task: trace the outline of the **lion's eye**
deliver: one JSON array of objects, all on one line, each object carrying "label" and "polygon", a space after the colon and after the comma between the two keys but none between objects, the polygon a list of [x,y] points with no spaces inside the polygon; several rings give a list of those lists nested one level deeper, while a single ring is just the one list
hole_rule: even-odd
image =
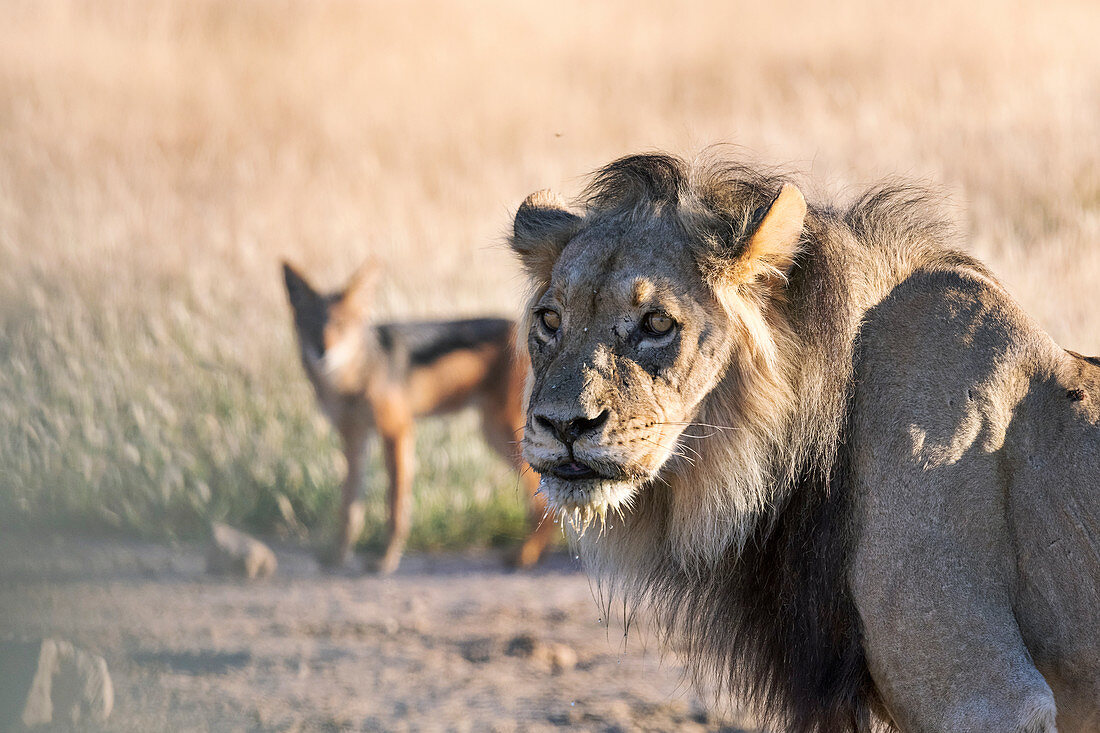
[{"label": "lion's eye", "polygon": [[643,318],[642,325],[645,332],[653,336],[663,336],[670,332],[675,324],[675,320],[663,313],[653,312],[648,314]]},{"label": "lion's eye", "polygon": [[548,333],[553,334],[557,332],[561,325],[561,317],[559,313],[553,310],[546,309],[539,312],[538,317],[542,326]]}]

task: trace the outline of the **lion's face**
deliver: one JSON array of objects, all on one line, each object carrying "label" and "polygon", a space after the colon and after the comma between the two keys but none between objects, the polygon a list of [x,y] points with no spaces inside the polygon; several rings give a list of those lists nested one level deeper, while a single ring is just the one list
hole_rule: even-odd
[{"label": "lion's face", "polygon": [[602,514],[628,501],[638,486],[655,477],[678,450],[677,442],[727,362],[732,346],[727,316],[711,291],[704,286],[684,236],[674,226],[651,223],[643,227],[595,226],[580,233],[563,250],[553,269],[547,289],[530,306],[528,342],[534,374],[524,441],[524,457],[542,476],[549,501],[560,510]]},{"label": "lion's face", "polygon": [[628,505],[635,493],[665,472],[673,472],[694,462],[693,447],[681,435],[696,421],[707,396],[726,375],[733,360],[754,358],[763,316],[759,304],[769,290],[767,279],[783,278],[796,250],[806,204],[792,186],[760,210],[754,232],[735,245],[701,245],[699,237],[676,216],[617,215],[580,217],[567,211],[558,201],[542,193],[529,197],[518,213],[512,242],[538,287],[527,316],[532,377],[523,456],[542,477],[542,488],[553,507],[584,522]]}]

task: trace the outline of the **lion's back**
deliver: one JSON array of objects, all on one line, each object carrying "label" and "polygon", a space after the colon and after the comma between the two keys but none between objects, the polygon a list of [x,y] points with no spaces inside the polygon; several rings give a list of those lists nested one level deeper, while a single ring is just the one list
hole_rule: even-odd
[{"label": "lion's back", "polygon": [[[1055,690],[1061,717],[1094,716],[1100,688],[1100,367],[1059,348],[1011,299],[1000,285],[979,273],[962,270],[917,271],[866,314],[860,334],[850,439],[858,497],[856,595],[879,616],[879,633],[907,633],[889,616],[892,608],[921,602],[897,596],[927,595],[930,614],[964,614],[979,598],[988,605],[989,615],[979,623],[1005,625],[1006,655],[1016,623],[1036,666]],[[1091,680],[1091,689],[1059,689],[1063,679]]]},{"label": "lion's back", "polygon": [[[1073,684],[1080,686],[1059,700],[1060,722],[1065,729],[1067,718],[1090,720],[1092,726],[1100,726],[1100,625],[1100,367],[1067,353],[1062,355],[1055,373],[1042,375],[1016,410],[1018,426],[1009,431],[1011,469],[1006,480],[1016,546],[1019,585],[1016,612],[1026,641],[1037,665],[1054,687]],[[1074,705],[1072,701],[1092,701]]]}]

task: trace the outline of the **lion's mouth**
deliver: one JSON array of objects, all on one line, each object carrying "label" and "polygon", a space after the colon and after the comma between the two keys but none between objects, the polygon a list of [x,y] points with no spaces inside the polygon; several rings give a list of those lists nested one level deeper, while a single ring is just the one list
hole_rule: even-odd
[{"label": "lion's mouth", "polygon": [[616,456],[606,455],[589,447],[578,454],[571,451],[541,457],[529,442],[524,448],[531,467],[541,475],[540,492],[546,499],[550,509],[580,534],[594,521],[603,527],[608,514],[620,515],[629,510],[634,493],[647,479],[638,466],[628,461],[615,460]]},{"label": "lion's mouth", "polygon": [[638,482],[625,466],[609,462],[595,461],[591,463],[570,455],[571,460],[560,460],[538,469],[542,476],[540,488],[546,497],[551,508],[580,535],[594,522],[604,529],[609,514],[620,514],[629,507]]},{"label": "lion's mouth", "polygon": [[581,481],[602,478],[607,478],[585,463],[577,461],[570,461],[557,464],[551,467],[547,472],[564,481]]}]

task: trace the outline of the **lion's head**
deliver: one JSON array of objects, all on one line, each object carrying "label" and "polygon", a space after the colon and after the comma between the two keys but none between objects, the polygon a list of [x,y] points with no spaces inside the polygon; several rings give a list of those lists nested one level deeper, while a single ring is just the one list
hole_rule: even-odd
[{"label": "lion's head", "polygon": [[[774,311],[801,244],[806,205],[799,189],[781,179],[728,166],[713,166],[693,175],[687,165],[668,155],[641,155],[618,160],[598,172],[575,213],[546,191],[530,195],[517,212],[512,241],[536,287],[527,315],[527,341],[533,372],[523,453],[540,475],[550,504],[583,525],[610,512],[621,513],[654,483],[666,486],[689,473],[703,485],[674,487],[669,511],[677,515],[669,524],[696,537],[682,537],[684,548],[692,555],[742,539],[742,528],[729,521],[730,508],[749,513],[768,502],[764,486],[775,467],[761,462],[755,441],[783,428],[788,367],[779,356],[786,331]],[[700,455],[697,441],[738,430],[751,433],[720,442],[716,455]],[[729,477],[732,464],[741,475]]]}]

